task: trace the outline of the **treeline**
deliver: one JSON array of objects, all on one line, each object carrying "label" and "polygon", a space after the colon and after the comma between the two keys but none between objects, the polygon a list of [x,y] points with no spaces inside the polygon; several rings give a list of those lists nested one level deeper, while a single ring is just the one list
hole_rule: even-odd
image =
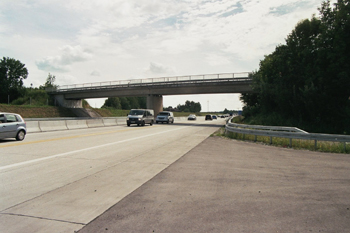
[{"label": "treeline", "polygon": [[[110,97],[105,100],[104,106],[103,104],[102,108],[110,108],[126,110],[133,109],[139,109],[139,108],[143,109],[147,108],[147,97]],[[178,105],[175,109],[171,107],[165,108],[163,109],[171,111],[190,112],[200,112],[201,110],[201,106],[200,102],[196,103],[192,101],[186,101],[184,105]]]},{"label": "treeline", "polygon": [[184,105],[180,105],[180,104],[176,106],[177,111],[184,112],[190,112],[194,113],[202,111],[201,110],[201,104],[199,102],[195,103],[197,102],[187,100]]},{"label": "treeline", "polygon": [[340,0],[332,7],[329,1],[323,2],[319,10],[320,16],[300,21],[286,39],[286,44],[277,46],[274,52],[266,56],[260,63],[259,70],[252,73],[254,94],[242,94],[241,99],[244,104],[243,113],[246,121],[256,124],[279,125],[287,125],[299,127],[311,132],[321,132],[345,134],[350,134],[350,5],[349,0]]},{"label": "treeline", "polygon": [[26,87],[23,84],[23,80],[28,77],[28,71],[24,64],[23,65],[20,61],[13,58],[3,57],[0,61],[0,103],[6,104],[21,105],[34,105],[38,106],[47,105],[54,105],[54,100],[46,93],[45,88],[50,87],[55,87],[54,82],[56,77],[50,74],[49,74],[45,83],[38,88]]},{"label": "treeline", "polygon": [[147,107],[147,98],[145,97],[108,97],[110,98],[106,99],[104,105],[103,104],[102,108],[112,108],[125,110],[136,109],[146,109]]}]

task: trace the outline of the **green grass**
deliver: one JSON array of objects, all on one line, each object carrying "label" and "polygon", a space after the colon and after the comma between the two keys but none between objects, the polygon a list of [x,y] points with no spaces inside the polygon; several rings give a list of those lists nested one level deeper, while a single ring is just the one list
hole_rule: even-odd
[{"label": "green grass", "polygon": [[99,113],[102,117],[126,117],[130,110],[123,110],[111,108],[92,108],[95,112]]},{"label": "green grass", "polygon": [[3,112],[12,112],[20,114],[22,117],[27,118],[45,118],[64,117],[75,117],[75,116],[69,109],[61,107],[45,106],[23,105],[14,105],[0,104],[0,111]]}]

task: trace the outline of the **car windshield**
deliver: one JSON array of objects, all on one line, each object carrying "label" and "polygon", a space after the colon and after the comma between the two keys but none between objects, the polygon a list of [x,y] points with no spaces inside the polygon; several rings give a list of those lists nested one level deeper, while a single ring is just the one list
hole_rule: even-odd
[{"label": "car windshield", "polygon": [[144,111],[142,110],[131,110],[129,114],[130,115],[143,115],[144,113]]},{"label": "car windshield", "polygon": [[164,112],[160,112],[158,115],[168,116],[169,114],[170,113]]}]

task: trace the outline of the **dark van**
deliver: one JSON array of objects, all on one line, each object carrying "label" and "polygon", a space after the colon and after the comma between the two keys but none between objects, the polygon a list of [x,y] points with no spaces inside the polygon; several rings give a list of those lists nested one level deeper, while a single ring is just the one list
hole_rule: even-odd
[{"label": "dark van", "polygon": [[205,120],[213,120],[212,115],[206,115],[205,118]]},{"label": "dark van", "polygon": [[131,124],[135,124],[143,126],[146,124],[150,124],[152,126],[154,122],[154,111],[151,109],[131,109],[127,117],[126,122],[127,122],[127,126],[130,126]]}]

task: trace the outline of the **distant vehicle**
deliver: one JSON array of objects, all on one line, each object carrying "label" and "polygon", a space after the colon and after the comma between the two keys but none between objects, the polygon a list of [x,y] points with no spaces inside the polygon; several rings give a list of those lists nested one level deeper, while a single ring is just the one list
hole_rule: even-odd
[{"label": "distant vehicle", "polygon": [[159,122],[163,123],[165,122],[169,124],[170,123],[174,123],[174,117],[173,112],[167,111],[163,111],[159,113],[156,118],[156,123],[160,123]]},{"label": "distant vehicle", "polygon": [[216,115],[212,115],[212,119],[217,119],[217,116]]},{"label": "distant vehicle", "polygon": [[188,116],[188,120],[196,120],[196,115],[195,114],[191,114]]},{"label": "distant vehicle", "polygon": [[150,124],[152,126],[154,122],[154,111],[151,109],[131,109],[127,117],[126,122],[127,122],[127,126],[130,126],[131,124],[135,124],[143,126],[146,124]]},{"label": "distant vehicle", "polygon": [[14,113],[1,113],[0,111],[0,139],[9,138],[14,138],[18,141],[20,141],[24,140],[27,131],[26,126],[26,124],[22,117],[18,114]]},{"label": "distant vehicle", "polygon": [[206,115],[205,118],[205,120],[213,120],[212,115]]}]

